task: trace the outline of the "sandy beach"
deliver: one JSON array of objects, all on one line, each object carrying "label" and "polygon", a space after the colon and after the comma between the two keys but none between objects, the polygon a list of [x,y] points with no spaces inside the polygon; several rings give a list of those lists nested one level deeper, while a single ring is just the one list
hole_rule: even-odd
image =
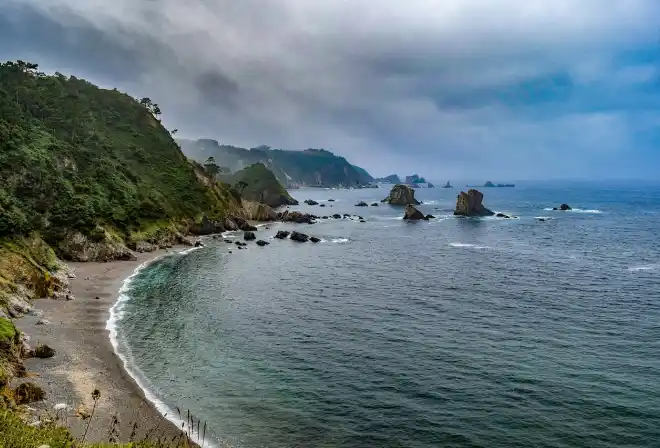
[{"label": "sandy beach", "polygon": [[[163,250],[139,255],[137,261],[121,261],[106,263],[68,263],[75,272],[76,278],[69,281],[75,300],[70,301],[38,300],[33,303],[40,315],[21,318],[16,325],[30,337],[30,345],[46,343],[56,350],[56,356],[48,360],[30,359],[26,363],[29,372],[36,376],[35,381],[46,390],[47,400],[34,407],[43,410],[53,410],[55,405],[64,403],[68,406],[64,415],[75,437],[80,437],[87,424],[76,413],[81,407],[90,413],[93,405],[92,392],[97,388],[101,394],[87,437],[88,441],[108,441],[115,414],[120,422],[116,426],[116,438],[120,441],[129,441],[136,422],[135,438],[139,439],[148,434],[156,434],[160,437],[174,437],[177,433],[176,427],[164,418],[145,398],[141,390],[124,369],[121,359],[114,353],[106,326],[109,310],[116,301],[123,282],[140,265],[168,253]],[[49,321],[45,325],[36,323],[43,319]]]}]

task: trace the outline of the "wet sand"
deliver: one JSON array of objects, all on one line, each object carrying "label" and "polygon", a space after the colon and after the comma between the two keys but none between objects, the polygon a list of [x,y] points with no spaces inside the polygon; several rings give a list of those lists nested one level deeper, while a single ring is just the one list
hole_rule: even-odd
[{"label": "wet sand", "polygon": [[[122,361],[114,352],[106,325],[110,309],[116,301],[123,282],[141,264],[168,253],[165,249],[156,252],[138,255],[138,261],[121,261],[106,263],[68,263],[69,267],[75,271],[76,278],[70,280],[70,287],[75,297],[73,301],[38,300],[33,303],[41,316],[27,316],[17,321],[18,327],[30,337],[30,345],[34,347],[37,343],[45,343],[56,350],[56,356],[48,360],[32,359],[26,361],[27,370],[35,375],[34,381],[46,389],[47,400],[33,407],[53,413],[54,405],[65,403],[68,409],[62,413],[75,437],[81,437],[87,423],[78,416],[77,410],[81,407],[90,413],[93,406],[92,392],[97,388],[101,393],[86,440],[91,441],[108,442],[115,415],[120,422],[115,426],[117,441],[129,441],[137,423],[134,439],[139,440],[147,435],[171,439],[179,434],[175,425],[164,419],[154,406],[145,399],[142,391],[124,369]],[[41,318],[50,321],[45,325],[36,324]],[[182,249],[169,249],[171,253]]]}]

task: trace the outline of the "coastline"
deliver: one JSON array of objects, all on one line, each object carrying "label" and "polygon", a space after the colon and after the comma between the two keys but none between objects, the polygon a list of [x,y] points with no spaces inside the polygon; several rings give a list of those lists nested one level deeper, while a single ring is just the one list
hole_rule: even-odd
[{"label": "coastline", "polygon": [[[162,257],[179,253],[185,247],[176,247],[169,250],[160,250],[150,253],[136,254],[138,260],[130,261],[67,263],[77,277],[70,280],[70,287],[75,297],[74,301],[37,300],[32,304],[40,311],[38,316],[24,316],[18,323],[20,329],[30,337],[30,344],[45,343],[56,349],[56,356],[48,360],[30,359],[25,362],[28,371],[38,377],[36,381],[46,392],[46,401],[32,405],[36,410],[53,412],[55,405],[65,403],[67,410],[58,412],[75,437],[81,437],[88,423],[77,415],[80,408],[88,412],[93,408],[92,391],[98,389],[101,393],[86,440],[96,442],[107,442],[110,437],[110,430],[114,425],[116,441],[129,441],[133,432],[135,441],[150,435],[170,439],[180,434],[179,428],[160,413],[155,404],[151,402],[137,382],[125,368],[124,360],[116,354],[107,325],[113,309],[117,304],[125,281],[135,273],[136,269]],[[42,318],[50,322],[45,325],[37,324]],[[116,415],[119,424],[112,425]]]}]

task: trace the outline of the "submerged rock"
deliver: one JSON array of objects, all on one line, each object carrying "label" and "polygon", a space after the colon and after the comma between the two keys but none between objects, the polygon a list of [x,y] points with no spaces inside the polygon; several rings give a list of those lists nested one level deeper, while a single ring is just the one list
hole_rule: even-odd
[{"label": "submerged rock", "polygon": [[297,232],[295,231],[291,233],[290,238],[292,240],[299,242],[306,242],[309,240],[309,236],[303,233]]},{"label": "submerged rock", "polygon": [[382,200],[381,202],[388,203],[392,205],[419,205],[420,203],[415,199],[414,194],[414,190],[406,185],[400,184],[396,184],[391,190],[389,196]]},{"label": "submerged rock", "polygon": [[263,247],[269,245],[270,243],[263,240],[260,240],[256,241],[256,243],[258,246]]},{"label": "submerged rock", "polygon": [[471,189],[466,193],[462,192],[458,195],[457,200],[456,208],[453,215],[462,216],[491,216],[495,213],[484,207],[482,203],[483,199],[483,194],[477,190]]},{"label": "submerged rock", "polygon": [[321,239],[316,237],[310,237],[310,241],[313,243],[317,243],[321,242]]},{"label": "submerged rock", "polygon": [[334,214],[332,217],[335,219],[340,219],[343,217],[339,214]]},{"label": "submerged rock", "polygon": [[376,202],[375,202],[371,204],[372,207],[376,207],[380,205]]},{"label": "submerged rock", "polygon": [[303,202],[306,204],[312,206],[318,205],[320,204],[316,201],[311,199],[308,199]]},{"label": "submerged rock", "polygon": [[328,199],[328,202],[335,202],[335,200],[333,199]]},{"label": "submerged rock", "polygon": [[434,219],[437,218],[433,215],[429,214],[424,217],[428,220],[430,219]]},{"label": "submerged rock", "polygon": [[403,219],[406,220],[427,220],[427,219],[424,214],[417,209],[412,205],[407,205],[405,209],[405,211]]},{"label": "submerged rock", "polygon": [[503,214],[505,213],[498,213],[494,216],[501,218],[508,219],[514,219],[515,217],[511,215]]},{"label": "submerged rock", "polygon": [[564,203],[559,208],[559,210],[564,211],[569,211],[573,209],[569,206],[570,205]]}]

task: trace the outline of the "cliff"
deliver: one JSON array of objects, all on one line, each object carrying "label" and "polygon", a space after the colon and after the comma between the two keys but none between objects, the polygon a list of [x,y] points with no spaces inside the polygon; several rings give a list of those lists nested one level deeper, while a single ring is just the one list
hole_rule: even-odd
[{"label": "cliff", "polygon": [[379,178],[375,179],[376,182],[387,183],[395,184],[399,184],[402,182],[401,181],[398,175],[394,174],[381,178]]},{"label": "cliff", "polygon": [[81,261],[124,259],[135,257],[127,247],[153,249],[188,242],[183,236],[204,221],[222,222],[236,215],[235,226],[246,215],[240,194],[229,186],[215,181],[200,165],[187,159],[158,118],[159,107],[147,99],[139,101],[116,90],[101,89],[84,80],[59,74],[50,76],[37,72],[37,65],[20,62],[0,63],[0,222],[0,311],[12,301],[52,295],[62,288],[54,273],[59,269],[57,258]]},{"label": "cliff", "polygon": [[255,163],[261,163],[274,173],[279,182],[286,187],[311,186],[336,187],[362,186],[370,183],[374,179],[363,169],[351,164],[344,158],[322,149],[309,149],[302,151],[298,151],[275,149],[265,146],[249,149],[242,148],[226,145],[220,145],[217,141],[209,139],[179,140],[182,149],[187,156],[202,163],[212,156],[218,165],[227,167],[233,172],[239,171]]}]

